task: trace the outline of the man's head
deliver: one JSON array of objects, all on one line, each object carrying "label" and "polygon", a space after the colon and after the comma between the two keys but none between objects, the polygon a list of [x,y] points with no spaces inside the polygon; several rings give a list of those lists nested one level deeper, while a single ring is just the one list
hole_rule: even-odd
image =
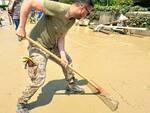
[{"label": "man's head", "polygon": [[93,4],[92,0],[76,0],[74,4],[71,5],[69,12],[69,16],[71,16],[71,17],[79,19],[84,17],[88,15],[90,13],[93,6]]}]

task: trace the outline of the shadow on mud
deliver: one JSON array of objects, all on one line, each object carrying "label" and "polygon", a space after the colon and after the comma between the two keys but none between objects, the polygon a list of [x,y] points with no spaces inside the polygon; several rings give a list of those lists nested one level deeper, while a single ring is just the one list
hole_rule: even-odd
[{"label": "shadow on mud", "polygon": [[[42,93],[40,94],[39,95],[36,101],[29,103],[29,110],[31,110],[37,107],[43,106],[49,104],[52,100],[54,95],[69,95],[66,93],[55,93],[60,90],[65,90],[66,88],[67,83],[65,79],[61,79],[59,80],[54,80],[47,83],[42,89]],[[80,86],[88,84],[89,83],[85,80],[79,80],[78,83]],[[85,94],[81,94],[84,95],[96,95],[93,93],[83,93]],[[76,93],[75,95],[77,95]],[[79,95],[81,95],[80,93]]]}]

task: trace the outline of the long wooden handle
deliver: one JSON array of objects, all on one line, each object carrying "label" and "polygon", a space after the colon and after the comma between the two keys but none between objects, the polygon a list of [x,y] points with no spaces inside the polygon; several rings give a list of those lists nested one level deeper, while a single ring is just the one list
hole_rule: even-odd
[{"label": "long wooden handle", "polygon": [[[103,92],[105,92],[103,88],[99,86],[94,82],[89,79],[82,74],[77,71],[75,70],[77,69],[75,69],[69,65],[68,65],[67,69],[68,68],[77,74],[84,79],[87,80],[90,85],[94,87],[97,91],[97,93],[99,93],[98,97],[113,111],[115,111],[118,107],[119,102],[115,100],[113,100],[113,99],[109,97],[110,96],[106,94],[108,93],[104,94]],[[31,43],[38,47],[44,51],[52,57],[56,59],[57,61],[61,62],[61,59],[55,55],[45,48],[38,43],[31,39],[32,38],[26,37],[27,40]]]},{"label": "long wooden handle", "polygon": [[[44,51],[48,54],[59,62],[61,62],[61,59],[45,48],[41,45],[35,41],[28,37],[25,38],[30,42]],[[96,85],[98,84],[96,84],[92,81],[86,77],[82,74],[80,73],[75,69],[69,65],[68,65],[67,69],[68,68],[84,79],[88,81],[88,83],[94,87],[98,92],[102,92],[99,90],[102,89],[98,86]]]}]

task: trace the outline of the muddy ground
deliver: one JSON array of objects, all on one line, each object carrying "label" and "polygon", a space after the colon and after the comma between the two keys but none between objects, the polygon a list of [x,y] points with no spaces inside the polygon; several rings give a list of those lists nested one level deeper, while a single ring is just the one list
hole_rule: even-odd
[{"label": "muddy ground", "polygon": [[[106,34],[98,32],[94,32],[86,27],[73,26],[66,36],[66,49],[72,58],[74,63],[74,67],[80,72],[97,83],[108,91],[115,99],[119,101],[119,106],[118,110],[113,113],[149,113],[150,111],[150,103],[149,99],[150,95],[150,84],[149,80],[150,68],[150,37],[122,35],[114,33]],[[30,101],[30,105],[32,106],[31,113],[112,113],[112,112],[97,96],[93,95],[91,91],[87,86],[85,81],[78,76],[76,76],[79,80],[79,84],[85,89],[86,93],[83,95],[65,95],[65,82],[63,74],[60,67],[53,62],[49,61],[47,67],[47,76],[46,81],[44,85],[33,97]],[[24,69],[24,65],[22,61],[22,57],[28,55],[27,49],[28,42],[26,41],[19,42],[15,34],[14,27],[12,26],[6,26],[0,29],[0,82],[0,113],[15,113],[17,100],[25,86],[27,85],[29,79],[27,74],[27,70]],[[27,33],[31,28],[28,24],[27,29]]]}]

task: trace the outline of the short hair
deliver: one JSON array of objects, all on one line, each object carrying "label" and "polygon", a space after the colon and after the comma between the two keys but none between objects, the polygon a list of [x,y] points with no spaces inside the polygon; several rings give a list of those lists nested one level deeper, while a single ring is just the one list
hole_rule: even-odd
[{"label": "short hair", "polygon": [[75,0],[75,2],[85,3],[93,7],[94,5],[94,0]]}]

